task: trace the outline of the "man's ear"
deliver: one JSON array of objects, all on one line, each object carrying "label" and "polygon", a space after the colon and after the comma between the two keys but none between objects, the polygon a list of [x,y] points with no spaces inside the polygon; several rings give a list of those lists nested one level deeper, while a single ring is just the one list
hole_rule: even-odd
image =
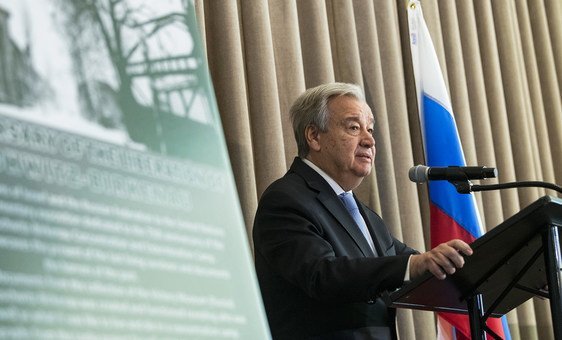
[{"label": "man's ear", "polygon": [[320,151],[319,134],[319,130],[317,126],[312,124],[309,124],[305,129],[305,136],[308,144],[311,151]]}]

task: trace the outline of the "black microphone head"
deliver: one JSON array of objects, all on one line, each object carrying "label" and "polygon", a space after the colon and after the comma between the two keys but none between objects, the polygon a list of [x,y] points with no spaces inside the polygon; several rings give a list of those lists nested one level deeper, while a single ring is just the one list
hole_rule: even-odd
[{"label": "black microphone head", "polygon": [[476,180],[491,178],[496,178],[498,173],[496,168],[489,167],[483,166],[467,166],[463,167],[459,167],[460,172],[459,173],[463,175],[465,179],[478,179]]},{"label": "black microphone head", "polygon": [[484,167],[483,172],[483,177],[486,178],[497,178],[498,174],[498,172],[496,168],[490,168]]},{"label": "black microphone head", "polygon": [[411,168],[410,167],[408,174],[409,174],[409,178],[412,182],[421,183],[427,182],[428,178],[428,175],[429,167],[421,165],[417,165]]}]

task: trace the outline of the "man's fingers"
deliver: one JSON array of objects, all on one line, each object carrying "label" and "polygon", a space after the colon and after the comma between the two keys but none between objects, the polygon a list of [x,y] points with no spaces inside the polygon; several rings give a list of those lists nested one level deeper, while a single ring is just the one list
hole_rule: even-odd
[{"label": "man's fingers", "polygon": [[446,278],[446,274],[444,270],[438,265],[434,262],[430,262],[430,263],[428,266],[428,270],[437,278],[441,280],[445,279]]},{"label": "man's fingers", "polygon": [[446,244],[460,252],[466,255],[472,255],[473,251],[471,247],[465,242],[459,239],[456,239],[446,242]]},{"label": "man's fingers", "polygon": [[442,244],[431,250],[434,260],[438,262],[440,265],[445,266],[447,265],[447,262],[451,262],[455,267],[460,268],[464,265],[464,259],[457,249],[447,244]]},{"label": "man's fingers", "polygon": [[415,255],[416,257],[412,262],[412,268],[414,275],[418,275],[426,270],[432,273],[437,279],[445,279],[447,275],[451,275],[455,273],[458,268],[463,268],[465,261],[463,255],[472,255],[473,251],[467,243],[459,239],[455,239],[439,245],[433,249],[421,255]]},{"label": "man's fingers", "polygon": [[458,268],[462,268],[465,262],[463,257],[457,250],[453,248],[450,248],[445,251],[444,252],[444,256],[454,267]]},{"label": "man's fingers", "polygon": [[446,273],[450,275],[454,273],[456,270],[456,264],[445,254],[438,252],[437,251],[434,255],[433,260],[437,265],[443,269]]}]

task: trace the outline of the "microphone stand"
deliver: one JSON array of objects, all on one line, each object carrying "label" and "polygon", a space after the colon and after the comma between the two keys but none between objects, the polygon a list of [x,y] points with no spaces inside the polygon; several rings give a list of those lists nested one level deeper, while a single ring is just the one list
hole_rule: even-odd
[{"label": "microphone stand", "polygon": [[525,187],[540,187],[550,189],[562,193],[562,187],[555,184],[546,182],[538,181],[529,181],[511,182],[498,184],[482,185],[474,185],[468,180],[450,180],[449,182],[454,185],[458,193],[467,194],[471,192],[486,191],[502,189],[516,188]]}]

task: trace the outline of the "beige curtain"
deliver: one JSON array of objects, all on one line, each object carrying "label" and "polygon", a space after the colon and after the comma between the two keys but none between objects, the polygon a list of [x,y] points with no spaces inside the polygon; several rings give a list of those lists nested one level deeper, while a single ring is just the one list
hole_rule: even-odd
[{"label": "beige curtain", "polygon": [[[406,0],[223,0],[196,0],[196,7],[231,161],[249,237],[258,200],[264,189],[274,180],[284,174],[297,152],[288,116],[288,109],[294,99],[306,88],[330,81],[352,82],[362,85],[375,114],[377,150],[376,169],[358,190],[359,196],[381,214],[397,237],[422,251],[429,245],[427,192],[425,186],[418,186],[408,181],[407,172],[412,165],[424,163],[409,50]],[[499,182],[519,180],[541,180],[562,184],[562,2],[558,0],[422,0],[423,10],[444,72],[465,154],[468,164],[494,166],[500,170]],[[485,226],[488,230],[543,195],[556,193],[539,189],[512,189],[478,194],[477,199]],[[507,315],[513,339],[553,339],[548,301],[532,300]],[[435,321],[433,313],[402,310],[399,314],[398,328],[401,339],[436,339]]]}]

